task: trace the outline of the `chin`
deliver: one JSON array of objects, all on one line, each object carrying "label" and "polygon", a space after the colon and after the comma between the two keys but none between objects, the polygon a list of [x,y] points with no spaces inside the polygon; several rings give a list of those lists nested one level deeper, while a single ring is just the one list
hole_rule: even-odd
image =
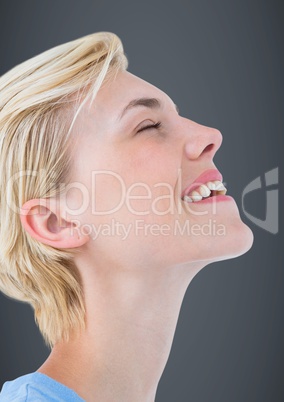
[{"label": "chin", "polygon": [[215,261],[225,260],[238,257],[244,254],[250,250],[253,244],[254,236],[252,231],[246,224],[241,221],[228,229],[227,238],[223,244],[223,250],[220,250],[220,257],[217,257]]},{"label": "chin", "polygon": [[[192,246],[190,242],[190,238],[188,238],[184,246],[184,243],[181,249],[177,247],[172,248],[170,245],[168,248],[171,256],[175,256],[176,260],[173,264],[194,264],[199,263],[205,266],[214,262],[235,258],[244,254],[252,247],[254,238],[252,230],[238,217],[226,225],[226,230],[224,235],[199,237],[200,241]],[[177,254],[177,249],[181,251]],[[167,262],[172,259],[170,257]]]},{"label": "chin", "polygon": [[[227,229],[226,235],[223,238],[219,237],[218,241],[218,245],[215,241],[214,248],[210,248],[209,247],[207,255],[204,252],[202,260],[207,264],[219,261],[236,258],[244,254],[249,251],[253,244],[254,238],[252,230],[245,224],[239,219],[234,225],[230,225]],[[214,249],[214,255],[212,255],[212,249]]]}]

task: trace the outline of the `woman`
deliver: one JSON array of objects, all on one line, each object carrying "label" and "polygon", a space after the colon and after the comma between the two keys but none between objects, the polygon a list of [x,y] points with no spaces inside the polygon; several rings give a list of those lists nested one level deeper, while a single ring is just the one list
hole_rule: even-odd
[{"label": "woman", "polygon": [[202,126],[179,115],[176,105],[164,92],[127,71],[127,63],[119,37],[103,31],[54,48],[18,66],[3,76],[0,81],[1,173],[1,220],[1,271],[0,282],[2,291],[10,296],[31,303],[35,312],[35,318],[46,341],[52,348],[50,356],[37,371],[4,384],[0,401],[129,401],[153,402],[159,381],[168,358],[181,305],[186,289],[195,275],[209,263],[238,256],[249,250],[253,241],[252,231],[241,221],[236,202],[226,194],[221,175],[213,163],[213,158],[222,141],[221,133],[215,129]]}]

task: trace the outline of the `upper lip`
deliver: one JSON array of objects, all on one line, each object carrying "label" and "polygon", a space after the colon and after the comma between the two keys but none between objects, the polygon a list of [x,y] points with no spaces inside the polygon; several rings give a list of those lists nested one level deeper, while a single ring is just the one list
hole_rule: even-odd
[{"label": "upper lip", "polygon": [[220,172],[216,169],[209,169],[205,171],[199,176],[188,186],[183,190],[182,194],[182,198],[190,192],[194,190],[207,182],[211,181],[215,181],[217,180],[222,182],[223,178]]}]

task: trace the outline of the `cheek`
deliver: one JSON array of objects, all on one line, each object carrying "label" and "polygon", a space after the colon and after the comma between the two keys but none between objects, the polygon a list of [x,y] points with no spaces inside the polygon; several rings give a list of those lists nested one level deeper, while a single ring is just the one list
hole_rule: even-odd
[{"label": "cheek", "polygon": [[114,170],[105,170],[103,169],[99,171],[93,172],[92,177],[91,193],[92,197],[92,211],[100,215],[104,213],[107,215],[115,213],[123,203],[125,195],[125,183],[122,175],[118,173]]},{"label": "cheek", "polygon": [[[181,167],[181,156],[174,147],[169,143],[166,144],[157,142],[157,140],[149,139],[149,141],[146,140],[141,146],[138,145],[129,150],[128,157],[121,158],[122,161],[127,161],[127,169],[125,173],[127,178],[126,181],[131,184],[136,183],[143,183],[148,186],[151,187],[152,193],[158,196],[169,193],[168,186],[173,190],[176,185],[180,167]],[[122,170],[126,169],[124,163],[122,162]]]},{"label": "cheek", "polygon": [[140,166],[137,170],[132,169],[130,184],[126,192],[125,204],[129,212],[139,215],[143,215],[145,220],[154,220],[159,221],[166,218],[164,217],[170,213],[174,214],[176,202],[177,186],[177,174],[174,174],[177,170],[175,165],[169,167],[169,164],[162,168],[161,169],[161,164],[151,164],[151,166],[145,164],[144,167]]},{"label": "cheek", "polygon": [[132,222],[136,219],[142,219],[146,222],[156,222],[161,223],[171,219],[169,212],[174,213],[175,203],[181,158],[172,144],[159,143],[155,139],[133,142],[128,146],[118,144],[101,152],[99,157],[84,162],[93,168],[89,170],[90,180],[88,182],[90,201],[88,209],[93,221],[102,223],[108,222],[113,218],[125,223]]}]

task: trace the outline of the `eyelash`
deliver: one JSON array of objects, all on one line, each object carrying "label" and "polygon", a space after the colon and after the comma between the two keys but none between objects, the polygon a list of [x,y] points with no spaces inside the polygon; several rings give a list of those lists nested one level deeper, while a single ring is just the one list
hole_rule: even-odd
[{"label": "eyelash", "polygon": [[158,123],[148,125],[138,130],[137,133],[140,133],[145,130],[154,129],[159,129],[161,126],[161,122],[156,122]]}]

